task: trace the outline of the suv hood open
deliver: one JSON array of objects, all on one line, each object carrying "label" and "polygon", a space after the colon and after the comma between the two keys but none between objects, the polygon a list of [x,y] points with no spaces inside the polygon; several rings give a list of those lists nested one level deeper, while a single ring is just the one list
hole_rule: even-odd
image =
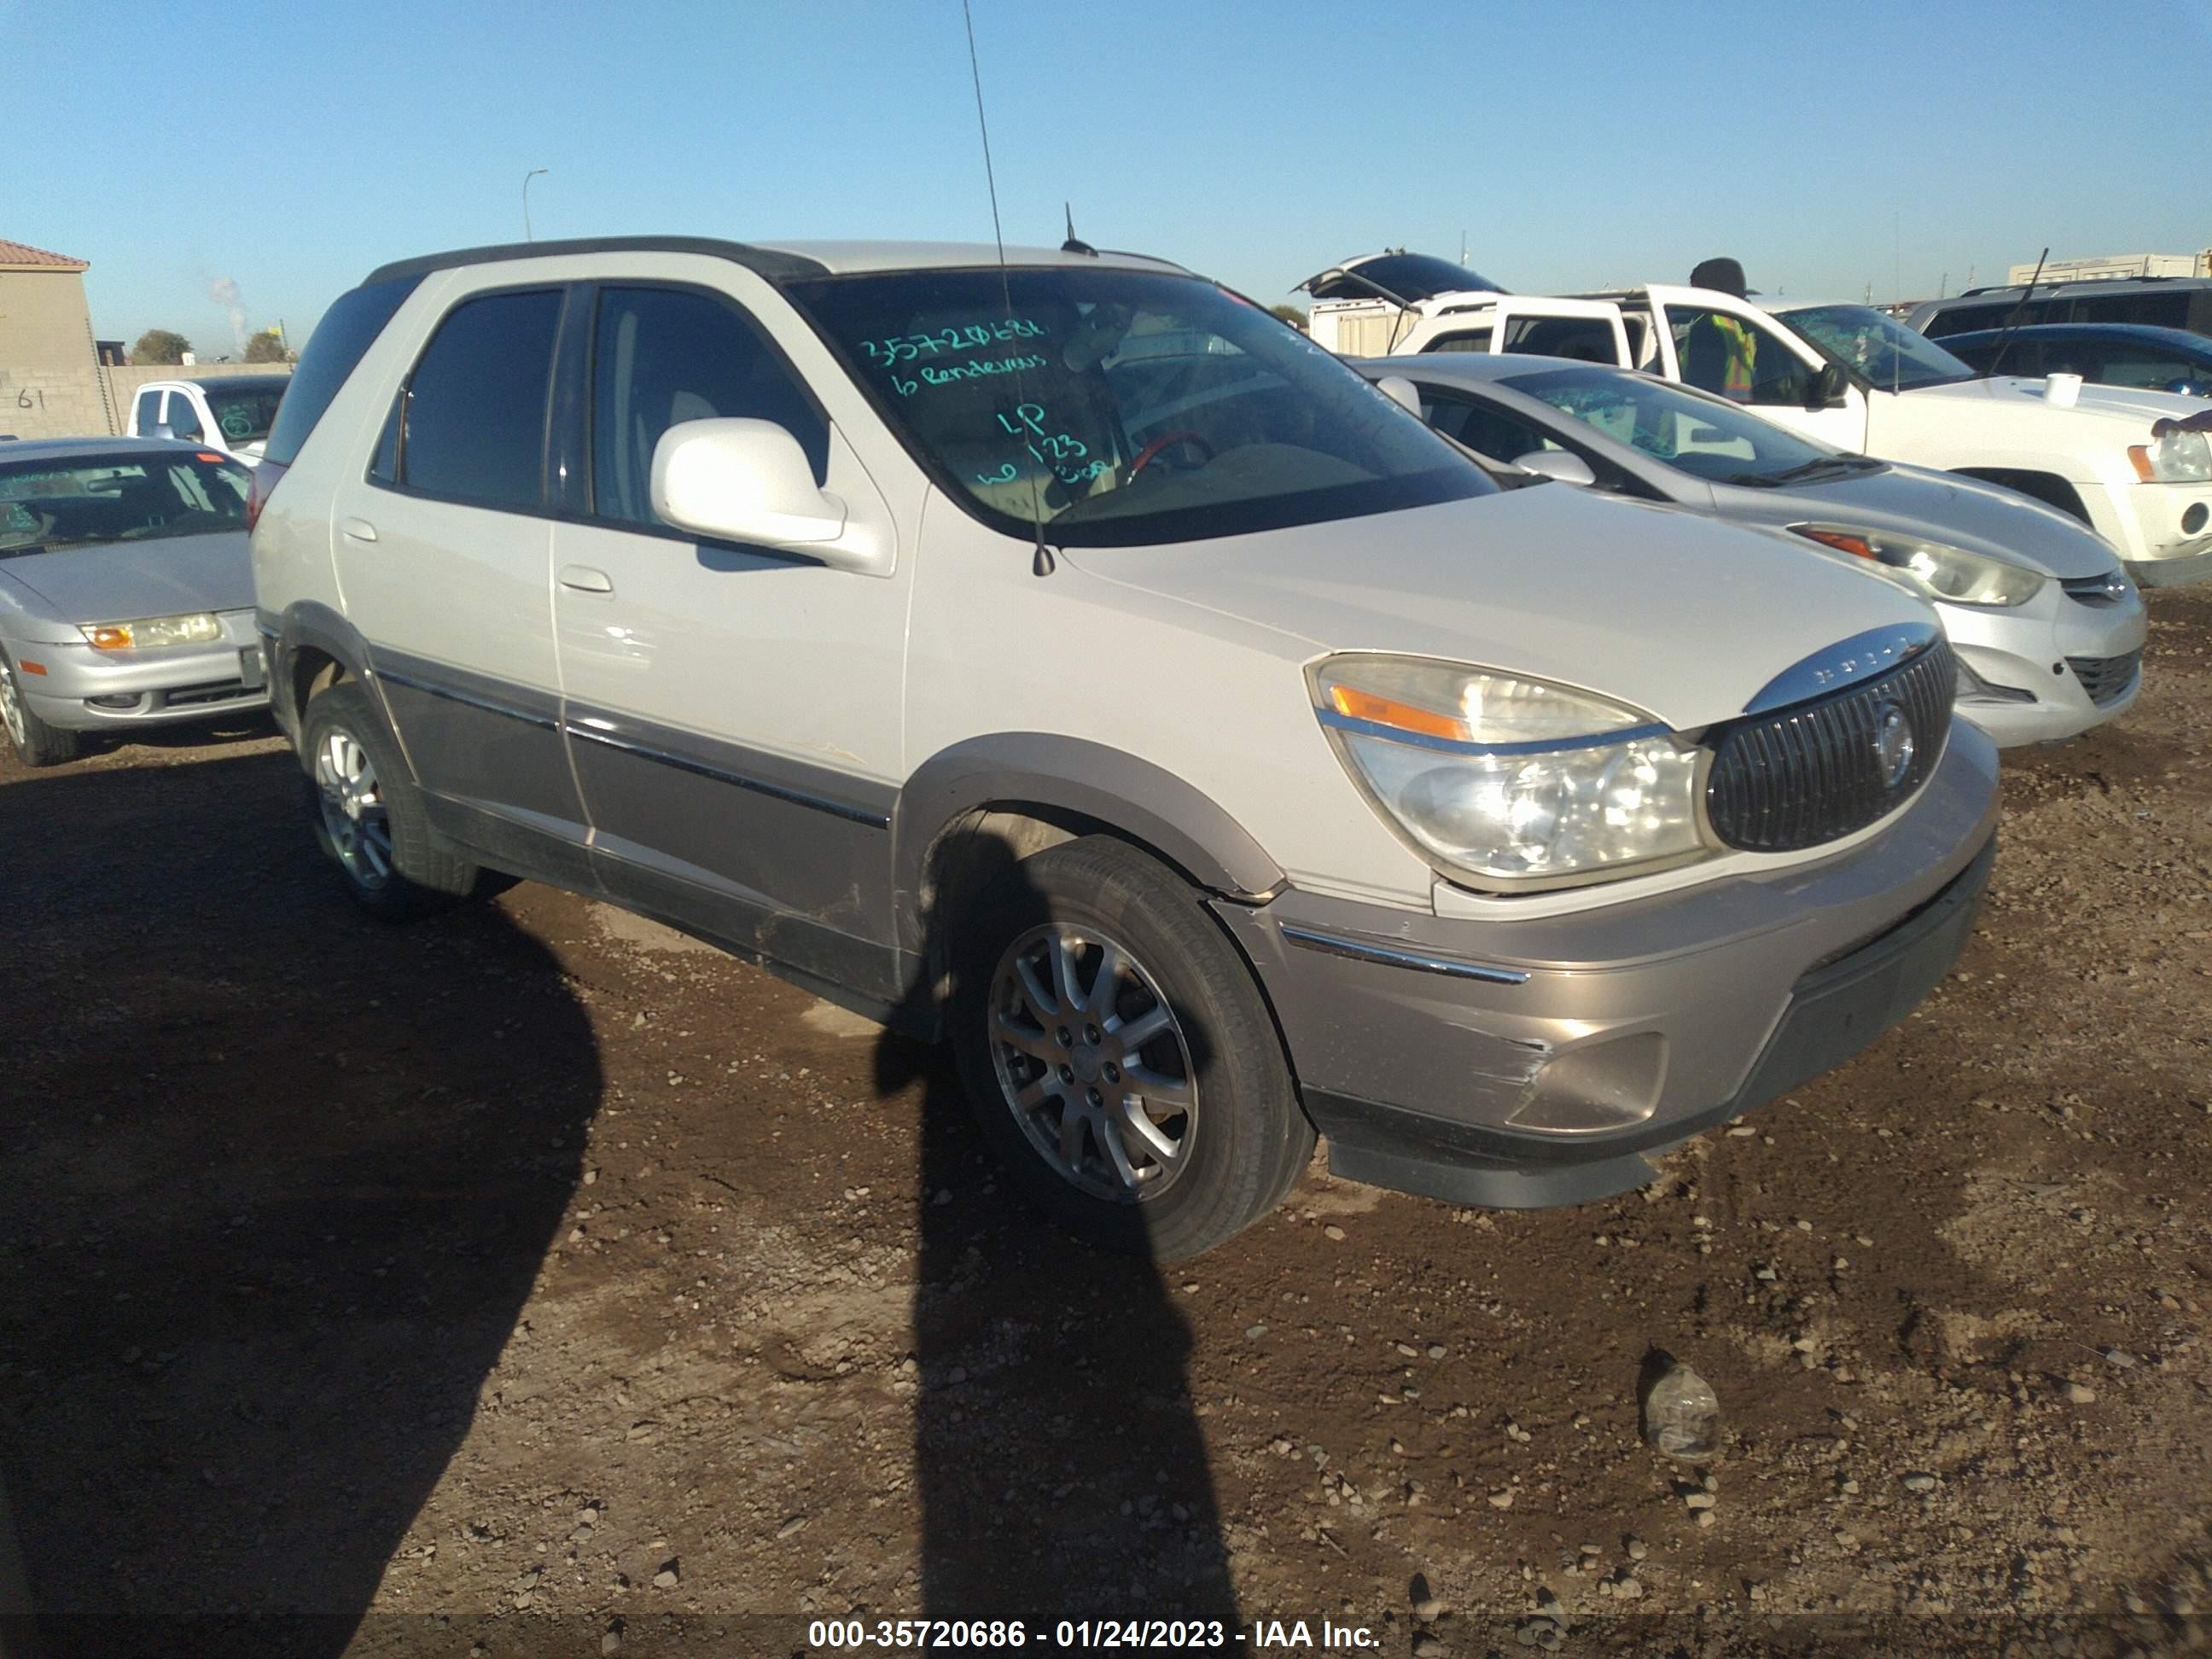
[{"label": "suv hood open", "polygon": [[1781,672],[1856,635],[1900,623],[1932,624],[1933,611],[1896,586],[1776,532],[1732,526],[1681,511],[1547,484],[1443,505],[1196,544],[1067,550],[1066,556],[1091,574],[1297,637],[1315,654],[1336,649],[1395,652],[1489,666],[1587,689],[1644,710],[1678,730],[1693,730],[1737,714]]}]

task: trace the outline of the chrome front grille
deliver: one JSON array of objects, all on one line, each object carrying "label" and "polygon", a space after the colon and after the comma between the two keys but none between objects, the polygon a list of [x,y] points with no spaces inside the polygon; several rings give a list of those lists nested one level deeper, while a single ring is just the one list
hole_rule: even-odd
[{"label": "chrome front grille", "polygon": [[1820,697],[1729,722],[1708,735],[1714,756],[1705,793],[1709,819],[1717,836],[1729,846],[1753,852],[1785,852],[1814,847],[1862,830],[1903,804],[1925,780],[1944,748],[1958,675],[1949,645],[1939,639],[1881,677]]},{"label": "chrome front grille", "polygon": [[2128,597],[2131,588],[2125,577],[2116,571],[2108,576],[2102,575],[2061,580],[2060,585],[2063,592],[2075,601],[2094,606],[2106,607],[2118,605]]},{"label": "chrome front grille", "polygon": [[2067,662],[2095,707],[2105,708],[2125,696],[2136,682],[2141,668],[2142,652],[2140,648],[2123,655],[2107,658],[2067,658]]}]

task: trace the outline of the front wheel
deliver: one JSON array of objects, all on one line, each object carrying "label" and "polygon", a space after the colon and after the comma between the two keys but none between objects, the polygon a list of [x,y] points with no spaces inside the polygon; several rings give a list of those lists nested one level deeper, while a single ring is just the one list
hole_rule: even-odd
[{"label": "front wheel", "polygon": [[477,889],[478,867],[439,849],[433,842],[421,797],[368,694],[357,681],[340,681],[314,695],[301,721],[301,751],[307,765],[307,811],[318,842],[347,878],[351,896],[368,911],[390,919],[404,920],[448,906]]},{"label": "front wheel", "polygon": [[76,731],[54,726],[38,716],[21,693],[14,664],[3,655],[0,655],[0,724],[4,724],[14,750],[25,765],[36,768],[58,764],[76,758],[82,749],[82,734]]},{"label": "front wheel", "polygon": [[991,890],[965,937],[954,998],[955,1042],[964,1084],[987,1135],[1023,1188],[1057,1219],[1094,1244],[1169,1261],[1196,1255],[1225,1240],[1279,1204],[1310,1158],[1315,1137],[1297,1104],[1283,1048],[1249,969],[1187,884],[1160,862],[1110,837],[1092,836],[1051,848],[1012,867]]}]

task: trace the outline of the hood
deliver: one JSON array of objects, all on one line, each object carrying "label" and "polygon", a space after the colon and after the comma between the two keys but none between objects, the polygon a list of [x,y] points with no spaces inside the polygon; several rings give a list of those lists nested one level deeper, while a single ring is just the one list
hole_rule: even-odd
[{"label": "hood", "polygon": [[2048,403],[2044,395],[2045,380],[2010,375],[1907,389],[1902,395],[1930,398],[1946,398],[1970,399],[2003,405],[2029,403],[2059,414],[2124,420],[2134,428],[2146,431],[2149,423],[2161,417],[2185,418],[2212,406],[2212,400],[2173,393],[2092,384],[2081,386],[2076,402],[2070,409]]},{"label": "hood", "polygon": [[1152,547],[1068,549],[1064,555],[1093,575],[1298,637],[1313,651],[1384,650],[1474,664],[1574,685],[1635,706],[1680,731],[1732,717],[1782,672],[1854,635],[1900,623],[1935,624],[1934,611],[1893,584],[1777,533],[1555,484],[1407,511],[1200,543]]},{"label": "hood", "polygon": [[0,574],[40,599],[58,619],[73,623],[114,621],[208,611],[219,611],[252,608],[255,600],[246,532],[240,531],[66,548],[44,553],[0,556]]},{"label": "hood", "polygon": [[1934,470],[1892,464],[1884,471],[1771,489],[1713,484],[1716,508],[1739,520],[1779,526],[1811,520],[1887,530],[2032,564],[2060,579],[2111,574],[2119,568],[2111,547],[2080,520],[2009,489]]}]

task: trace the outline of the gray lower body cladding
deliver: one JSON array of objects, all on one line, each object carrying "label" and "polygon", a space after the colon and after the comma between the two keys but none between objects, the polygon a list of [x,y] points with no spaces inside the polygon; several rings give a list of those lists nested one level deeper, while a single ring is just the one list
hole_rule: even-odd
[{"label": "gray lower body cladding", "polygon": [[[1877,836],[1832,860],[1724,881],[1594,913],[1502,923],[1417,915],[1290,890],[1266,907],[1214,906],[1260,973],[1284,1031],[1307,1111],[1331,1146],[1331,1169],[1344,1176],[1459,1202],[1518,1208],[1578,1202],[1639,1186],[1651,1176],[1644,1156],[1777,1097],[1863,1049],[1940,981],[1963,945],[1994,856],[1996,751],[1978,732],[1959,728],[1937,772],[1911,805]],[[1315,936],[1352,945],[1352,954],[1311,946]]]}]

